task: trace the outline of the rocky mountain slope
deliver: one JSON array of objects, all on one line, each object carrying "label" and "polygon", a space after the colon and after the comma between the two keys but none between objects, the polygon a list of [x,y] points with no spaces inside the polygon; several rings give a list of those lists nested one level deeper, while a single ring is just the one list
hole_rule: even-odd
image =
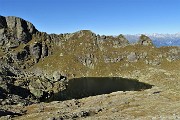
[{"label": "rocky mountain slope", "polygon": [[[6,17],[0,16],[0,115],[2,119],[9,119],[13,116],[13,119],[70,119],[74,118],[79,119],[109,119],[122,118],[133,119],[137,118],[141,119],[152,118],[155,114],[155,118],[159,119],[161,114],[160,112],[156,116],[155,113],[148,114],[152,108],[157,110],[156,112],[166,110],[162,115],[162,117],[173,119],[174,117],[180,118],[178,110],[180,106],[178,105],[180,94],[179,95],[180,86],[180,47],[163,47],[157,48],[149,37],[141,34],[137,43],[131,44],[129,42],[123,35],[113,36],[98,35],[88,30],[82,30],[74,33],[60,34],[49,34],[39,31],[29,22],[17,17]],[[93,96],[98,92],[92,94],[97,88],[88,87],[91,84],[96,87],[96,82],[91,83],[96,77],[97,80],[105,78],[115,82],[116,79],[130,81],[131,83],[123,83],[124,86],[136,85],[130,89],[121,89],[122,92],[118,92],[104,95],[106,90],[103,87],[103,92],[97,96]],[[88,84],[84,83],[81,85],[86,85],[87,91],[91,89],[91,94],[85,95],[81,95],[88,92],[80,94],[81,97],[72,94],[75,98],[70,98],[69,86],[79,91],[76,92],[84,91],[78,88],[80,83],[71,81],[78,79],[82,79],[85,78],[92,81]],[[137,81],[142,82],[154,87],[148,90],[146,90],[145,84],[135,83],[131,81]],[[167,109],[168,105],[172,104],[176,104]],[[144,113],[142,108],[147,109]],[[56,100],[60,102],[51,102]],[[135,88],[138,88],[137,92]]]}]

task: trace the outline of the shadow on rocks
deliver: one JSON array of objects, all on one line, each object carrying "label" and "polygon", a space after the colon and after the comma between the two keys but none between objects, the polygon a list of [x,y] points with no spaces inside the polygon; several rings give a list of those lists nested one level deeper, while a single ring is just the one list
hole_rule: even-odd
[{"label": "shadow on rocks", "polygon": [[27,98],[30,94],[31,95],[30,91],[28,89],[18,86],[12,85],[14,84],[10,84],[7,86],[9,86],[11,94],[14,94],[19,96],[23,98]]},{"label": "shadow on rocks", "polygon": [[0,117],[5,116],[9,116],[7,115],[14,116],[20,116],[23,115],[19,113],[15,113],[10,111],[2,110],[0,108]]}]

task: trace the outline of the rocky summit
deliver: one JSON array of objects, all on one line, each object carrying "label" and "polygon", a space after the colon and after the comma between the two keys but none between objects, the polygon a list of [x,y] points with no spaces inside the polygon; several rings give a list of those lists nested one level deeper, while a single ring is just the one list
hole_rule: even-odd
[{"label": "rocky summit", "polygon": [[137,43],[131,43],[121,34],[117,36],[113,36],[99,35],[94,33],[89,30],[82,30],[74,33],[58,34],[48,34],[37,30],[34,25],[27,21],[17,17],[11,16],[5,17],[0,15],[0,119],[34,120],[38,119],[47,120],[78,119],[136,119],[140,120],[161,119],[180,119],[180,47],[171,46],[161,47],[156,47],[148,36],[141,35]]}]

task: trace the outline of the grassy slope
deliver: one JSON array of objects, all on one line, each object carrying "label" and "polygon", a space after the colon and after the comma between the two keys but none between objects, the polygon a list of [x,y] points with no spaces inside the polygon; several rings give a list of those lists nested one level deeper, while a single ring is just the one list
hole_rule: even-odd
[{"label": "grassy slope", "polygon": [[[166,58],[162,58],[161,65],[157,66],[154,66],[145,64],[145,60],[139,59],[138,62],[132,62],[134,63],[127,62],[127,58],[126,57],[121,61],[114,63],[105,63],[104,60],[104,55],[109,57],[110,58],[116,58],[120,55],[121,56],[126,55],[126,56],[131,52],[135,52],[139,54],[146,52],[148,54],[146,59],[149,61],[149,60],[153,60],[158,59],[158,55],[166,53],[171,49],[174,47],[168,47],[156,48],[152,46],[130,45],[123,47],[117,48],[113,48],[111,42],[110,44],[108,40],[103,44],[103,48],[104,49],[100,50],[95,43],[96,40],[87,33],[83,34],[85,35],[79,37],[78,34],[74,34],[68,41],[62,41],[60,46],[54,45],[53,48],[53,55],[47,57],[43,59],[37,64],[32,68],[39,68],[43,70],[51,73],[57,70],[65,74],[69,74],[72,78],[72,74],[77,76],[75,77],[88,76],[120,76],[129,72],[129,73],[136,70],[140,70],[145,69],[149,67],[153,67],[171,70],[175,68],[176,69],[177,64],[179,67],[179,61],[171,62],[167,62]],[[78,57],[83,57],[87,55],[88,54],[93,54],[97,60],[98,61],[94,62],[95,66],[94,69],[88,67],[83,65],[79,60],[78,62]]]}]

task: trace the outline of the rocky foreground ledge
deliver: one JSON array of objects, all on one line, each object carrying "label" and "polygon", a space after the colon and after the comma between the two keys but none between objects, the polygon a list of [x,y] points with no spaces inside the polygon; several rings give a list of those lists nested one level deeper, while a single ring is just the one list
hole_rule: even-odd
[{"label": "rocky foreground ledge", "polygon": [[[86,119],[153,119],[180,119],[179,112],[180,104],[180,96],[179,92],[180,88],[180,47],[164,47],[156,48],[149,37],[141,35],[138,42],[134,44],[130,44],[128,40],[123,35],[113,36],[98,35],[88,30],[84,30],[73,33],[61,34],[46,34],[48,33],[38,31],[31,23],[17,17],[6,17],[0,16],[0,115],[0,119]],[[64,98],[68,98],[70,93],[66,91],[68,87],[69,81],[85,77],[94,77],[98,78],[107,77],[114,77],[130,79],[134,79],[153,86],[151,89],[135,91],[122,91],[109,94],[101,94],[97,96],[93,96],[77,99],[62,100],[61,97],[63,93],[67,93]],[[97,89],[98,88],[94,88],[90,90]],[[80,83],[77,84],[78,88]]]}]

